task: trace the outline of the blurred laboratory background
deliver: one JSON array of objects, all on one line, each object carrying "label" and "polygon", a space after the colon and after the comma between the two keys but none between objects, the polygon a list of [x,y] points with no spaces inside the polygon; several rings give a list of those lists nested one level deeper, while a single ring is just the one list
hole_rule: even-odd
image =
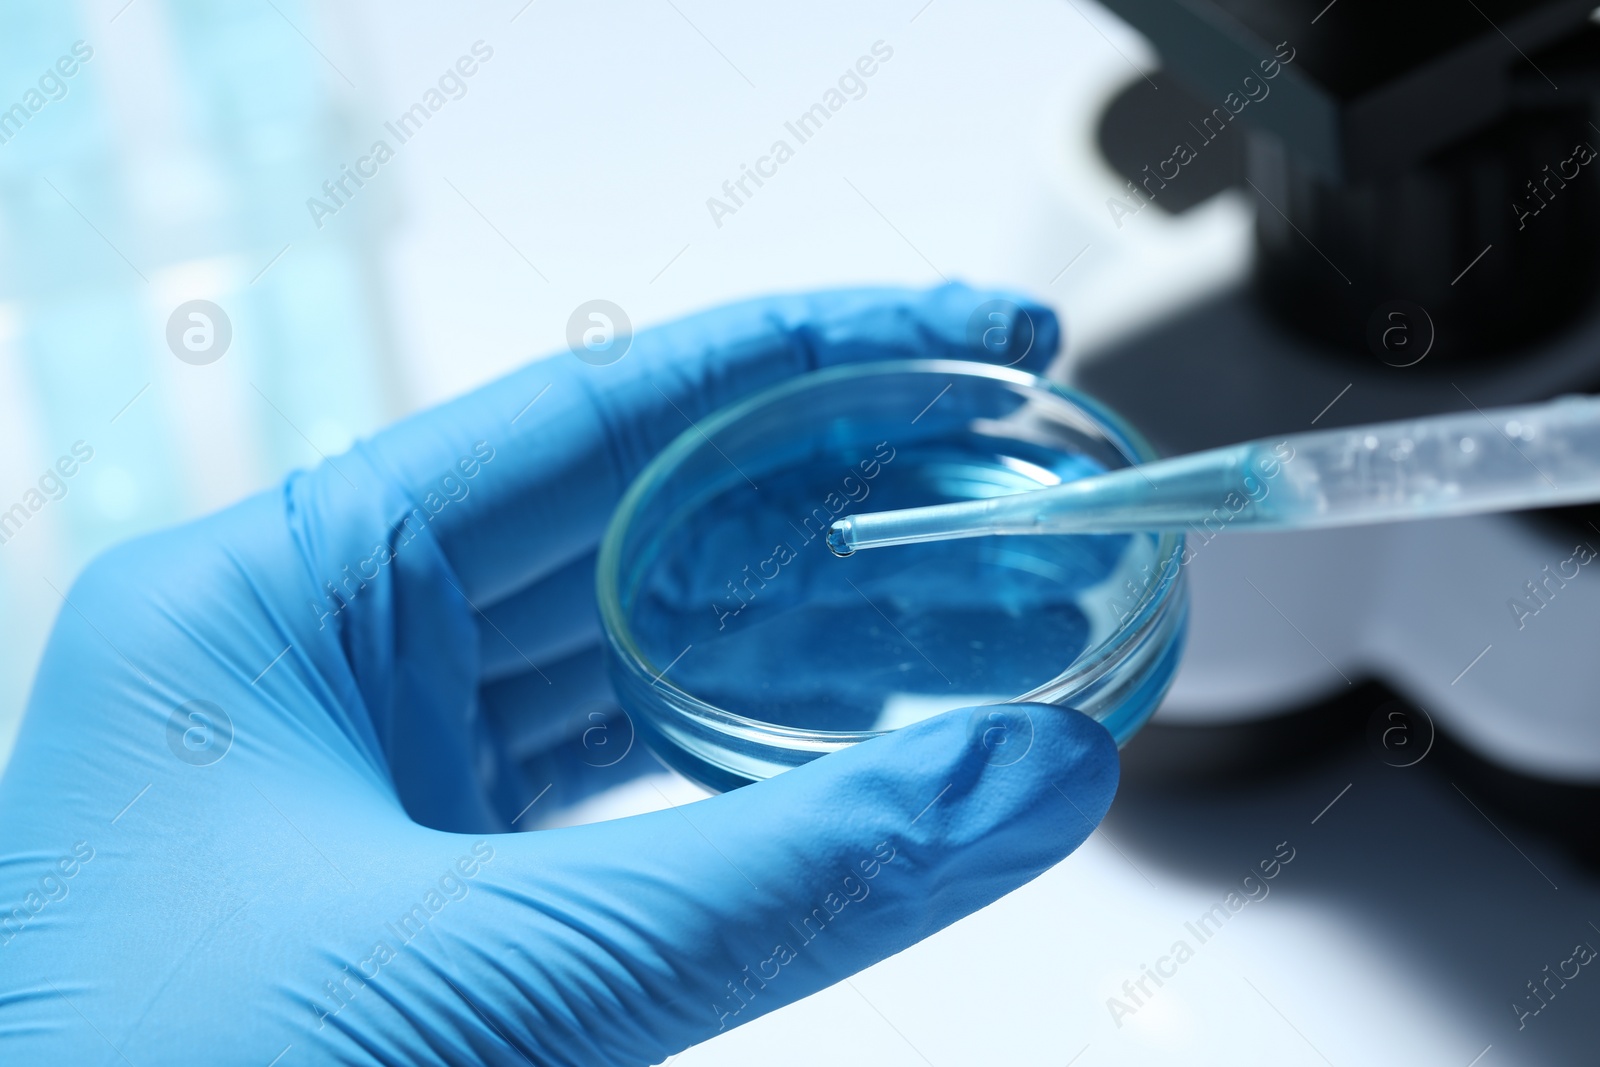
[{"label": "blurred laboratory background", "polygon": [[[1060,311],[1068,347],[1053,373],[1103,394],[1167,450],[1450,407],[1449,387],[1479,403],[1538,398],[1600,381],[1579,296],[1560,312],[1576,324],[1517,365],[1450,354],[1464,370],[1419,386],[1379,349],[1250,363],[1221,350],[1302,346],[1252,306],[1257,257],[1286,254],[1256,218],[1302,219],[1233,147],[1204,148],[1191,193],[1146,205],[1129,179],[1168,159],[1105,125],[1191,91],[1197,123],[1223,98],[1171,79],[1153,39],[1092,0],[905,0],[764,7],[705,0],[461,0],[0,0],[0,518],[0,762],[10,750],[40,652],[71,580],[101,548],[240,500],[380,427],[537,358],[567,358],[567,319],[586,300],[613,301],[637,329],[730,300],[778,291],[955,280],[1025,290]],[[1344,539],[1285,543],[1242,570],[1255,547],[1208,546],[1194,560],[1195,657],[1147,738],[1135,739],[1113,815],[1078,854],[1021,891],[855,979],[674,1058],[676,1064],[1236,1064],[1566,1065],[1597,1060],[1600,968],[1567,963],[1600,941],[1600,879],[1585,849],[1600,771],[1594,696],[1560,672],[1589,669],[1600,579],[1585,572],[1540,609],[1539,660],[1515,661],[1504,601],[1583,538],[1558,533],[1478,617],[1445,594],[1458,583],[1432,565],[1473,568],[1471,525],[1429,524],[1402,545]],[[1288,3],[1299,22],[1275,91],[1304,109],[1341,11]],[[694,800],[698,789],[660,769],[563,816],[578,822]],[[1494,28],[1546,4],[1484,3],[1495,17],[1467,43],[1511,67],[1518,46]],[[803,143],[787,130],[864,58],[875,62]],[[760,183],[737,184],[779,138],[795,147]],[[1167,416],[1159,380],[1215,417]],[[1357,611],[1351,575],[1377,572],[1384,588]],[[1212,64],[1237,82],[1258,56]],[[1272,862],[1268,892],[1241,886]]]}]

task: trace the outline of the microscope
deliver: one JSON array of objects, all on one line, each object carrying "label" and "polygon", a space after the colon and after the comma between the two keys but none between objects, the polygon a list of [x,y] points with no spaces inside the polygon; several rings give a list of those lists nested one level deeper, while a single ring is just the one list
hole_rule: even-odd
[{"label": "microscope", "polygon": [[[1106,6],[1152,41],[1162,69],[1132,78],[1101,115],[1100,151],[1127,186],[1106,205],[1113,222],[1143,210],[1180,214],[1231,188],[1255,205],[1254,264],[1248,281],[1081,355],[1073,383],[1113,405],[1169,455],[1267,436],[1541,400],[1600,389],[1600,34],[1591,0],[1491,0],[1375,6],[1344,0],[1105,0]],[[1163,708],[1130,755],[1152,766],[1231,775],[1281,765],[1345,734],[1364,732],[1378,759],[1402,767],[1432,757],[1496,808],[1594,854],[1600,802],[1600,561],[1600,508],[1586,507],[1263,536],[1194,534],[1192,618],[1184,664]]]}]

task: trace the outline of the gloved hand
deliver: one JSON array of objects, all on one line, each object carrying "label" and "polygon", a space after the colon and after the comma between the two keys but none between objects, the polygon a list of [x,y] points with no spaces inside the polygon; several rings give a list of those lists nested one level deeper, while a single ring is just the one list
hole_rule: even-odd
[{"label": "gloved hand", "polygon": [[[600,688],[592,554],[611,509],[638,468],[693,419],[786,376],[844,360],[934,355],[972,358],[966,320],[985,296],[953,285],[926,293],[853,292],[745,303],[640,334],[621,363],[597,368],[563,354],[398,425],[342,455],[207,519],[120,546],[93,562],[65,596],[0,793],[0,1057],[13,1063],[295,1065],[317,1063],[648,1064],[837,981],[918,941],[1042,873],[1083,842],[1108,807],[1118,778],[1115,747],[1103,728],[1075,712],[1035,707],[1027,758],[994,760],[987,713],[952,712],[725,796],[610,823],[507,834],[540,785],[600,762],[575,739]],[[1038,332],[1026,364],[1042,365],[1058,343],[1051,313],[1027,304]]]}]

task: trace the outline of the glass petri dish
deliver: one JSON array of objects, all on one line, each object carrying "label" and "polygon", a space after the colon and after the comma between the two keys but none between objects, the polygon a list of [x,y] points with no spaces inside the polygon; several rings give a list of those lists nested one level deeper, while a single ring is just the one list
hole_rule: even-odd
[{"label": "glass petri dish", "polygon": [[637,732],[669,765],[713,790],[726,791],[946,710],[990,703],[1037,702],[1071,707],[1099,720],[1124,744],[1154,711],[1177,669],[1188,611],[1179,533],[990,537],[866,550],[840,559],[823,542],[829,523],[846,514],[988,497],[1041,487],[1156,458],[1149,445],[1102,404],[1067,388],[1018,369],[948,360],[912,360],[842,366],[804,374],[717,412],[680,436],[646,467],[624,495],[602,541],[597,568],[598,597],[612,683]]}]

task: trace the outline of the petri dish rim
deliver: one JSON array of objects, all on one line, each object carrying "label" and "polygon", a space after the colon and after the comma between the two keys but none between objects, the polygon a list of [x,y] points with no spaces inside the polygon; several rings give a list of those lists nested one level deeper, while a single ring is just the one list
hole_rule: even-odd
[{"label": "petri dish rim", "polygon": [[[801,373],[722,408],[681,433],[639,472],[620,500],[602,537],[596,565],[596,589],[603,633],[624,667],[660,691],[675,713],[697,716],[703,724],[728,732],[759,734],[829,751],[883,735],[881,730],[838,731],[798,728],[738,714],[705,701],[670,682],[637,645],[627,621],[619,582],[622,546],[637,508],[692,451],[712,441],[719,431],[774,403],[823,385],[889,374],[920,374],[982,378],[1052,394],[1082,411],[1131,465],[1160,458],[1148,441],[1115,413],[1090,396],[1036,374],[1004,366],[952,359],[902,359],[845,364]],[[1090,684],[1117,665],[1124,650],[1137,647],[1158,624],[1180,586],[1183,535],[1166,531],[1158,536],[1154,580],[1145,587],[1125,626],[1073,660],[1059,675],[1004,703],[1053,702],[1048,698]]]}]

